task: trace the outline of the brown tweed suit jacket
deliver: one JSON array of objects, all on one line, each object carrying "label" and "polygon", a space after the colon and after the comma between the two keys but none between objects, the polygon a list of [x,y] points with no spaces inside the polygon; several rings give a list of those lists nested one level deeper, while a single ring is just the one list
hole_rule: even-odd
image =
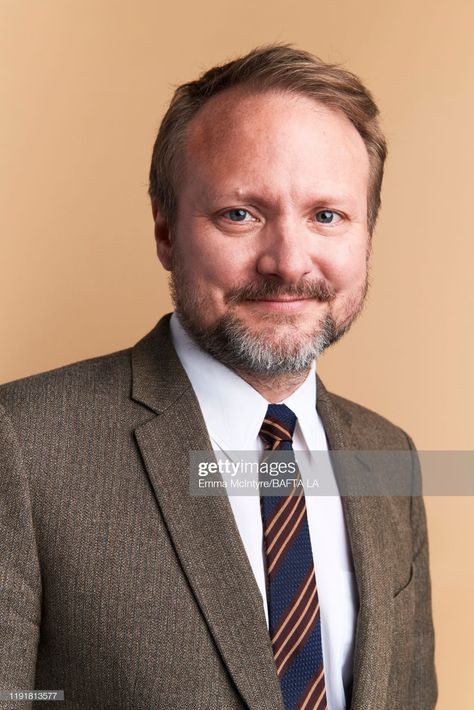
[{"label": "brown tweed suit jacket", "polygon": [[[65,689],[65,709],[214,710],[282,710],[283,706],[260,595],[226,497],[192,497],[188,495],[188,452],[192,449],[212,449],[196,397],[174,351],[166,316],[155,329],[132,349],[77,364],[0,387],[0,688]],[[344,497],[343,502],[360,599],[354,657],[353,710],[427,710],[435,706],[436,692],[425,514],[421,498]],[[318,380],[318,408],[332,449],[409,449],[412,445],[406,434],[376,414],[327,392]],[[29,703],[0,703],[0,708],[27,708]],[[42,702],[41,708],[59,708],[58,703]]]}]

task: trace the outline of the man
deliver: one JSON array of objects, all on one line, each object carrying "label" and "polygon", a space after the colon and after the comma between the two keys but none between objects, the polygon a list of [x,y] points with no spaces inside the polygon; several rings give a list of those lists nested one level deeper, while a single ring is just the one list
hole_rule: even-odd
[{"label": "man", "polygon": [[[159,131],[153,154],[150,185],[158,257],[170,276],[176,314],[164,318],[136,347],[1,387],[1,626],[0,684],[2,688],[64,689],[66,708],[203,708],[269,710],[301,708],[371,710],[434,708],[436,698],[426,524],[422,497],[317,497],[294,491],[282,497],[191,496],[188,488],[190,451],[287,450],[413,450],[409,436],[380,416],[327,392],[315,373],[315,358],[346,332],[361,310],[366,292],[371,240],[379,206],[385,147],[372,97],[353,74],[286,46],[269,46],[209,72],[177,90]],[[416,463],[407,473],[415,486],[419,475]]]}]

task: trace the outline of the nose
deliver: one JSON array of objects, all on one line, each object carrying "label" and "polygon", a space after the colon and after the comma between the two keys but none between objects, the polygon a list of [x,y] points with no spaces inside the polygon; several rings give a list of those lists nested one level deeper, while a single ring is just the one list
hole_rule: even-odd
[{"label": "nose", "polygon": [[313,262],[310,252],[310,242],[306,230],[292,220],[286,219],[271,224],[267,224],[264,230],[265,234],[261,233],[261,249],[258,257],[257,266],[258,273],[265,276],[274,276],[288,283],[297,283],[304,277],[309,275],[313,269]]}]

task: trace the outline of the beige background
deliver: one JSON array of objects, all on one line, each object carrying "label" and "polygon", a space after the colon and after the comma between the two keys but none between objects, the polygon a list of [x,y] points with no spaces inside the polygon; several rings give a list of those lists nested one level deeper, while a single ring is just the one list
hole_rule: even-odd
[{"label": "beige background", "polygon": [[[166,278],[156,260],[146,191],[148,166],[154,135],[174,85],[195,77],[200,70],[269,41],[291,42],[330,61],[341,62],[361,76],[372,89],[381,108],[390,148],[381,216],[377,229],[370,298],[363,317],[346,339],[322,358],[319,368],[329,388],[378,411],[410,431],[420,449],[474,449],[472,407],[474,382],[472,197],[474,101],[473,5],[467,0],[361,1],[272,0],[232,2],[209,0],[193,3],[128,0],[0,0],[1,153],[0,170],[0,310],[1,320],[0,381],[6,381],[127,346],[139,339],[169,307]],[[474,573],[472,559],[474,506],[472,498],[427,498],[441,710],[471,710],[472,695]]]}]

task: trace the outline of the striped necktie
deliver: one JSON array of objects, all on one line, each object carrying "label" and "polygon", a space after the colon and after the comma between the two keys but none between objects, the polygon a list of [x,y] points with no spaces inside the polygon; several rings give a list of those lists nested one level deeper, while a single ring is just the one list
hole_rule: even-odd
[{"label": "striped necktie", "polygon": [[[294,487],[290,496],[260,496],[266,561],[269,628],[277,671],[279,677],[286,710],[327,710],[321,636],[320,611],[303,487]],[[282,450],[293,451],[292,439],[297,417],[286,405],[270,404],[259,434],[266,450]]]}]

